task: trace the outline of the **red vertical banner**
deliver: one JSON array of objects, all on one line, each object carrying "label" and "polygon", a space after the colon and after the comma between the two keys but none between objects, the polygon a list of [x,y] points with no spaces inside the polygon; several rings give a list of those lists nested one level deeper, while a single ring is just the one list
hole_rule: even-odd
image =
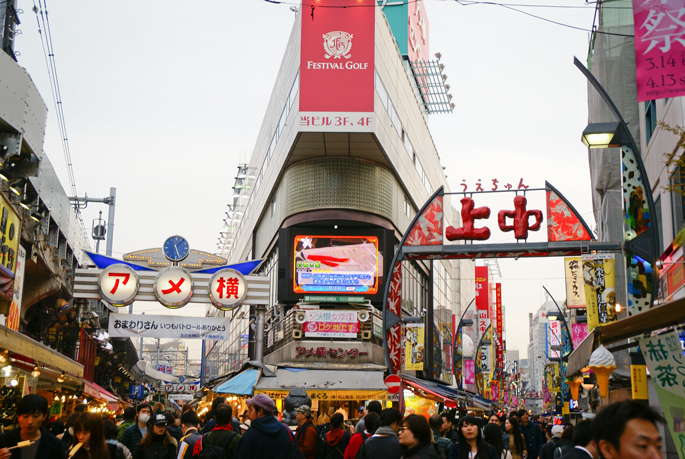
[{"label": "red vertical banner", "polygon": [[504,369],[504,352],[503,329],[503,313],[502,302],[501,283],[497,283],[495,290],[495,326],[498,338],[496,346],[496,368]]},{"label": "red vertical banner", "polygon": [[300,113],[300,128],[314,127],[329,131],[354,131],[355,127],[371,127],[357,124],[360,119],[366,124],[368,116],[358,118],[363,113],[372,115],[374,110],[374,64],[375,0],[317,0],[316,5],[302,6],[302,15],[299,109]]},{"label": "red vertical banner", "polygon": [[488,270],[487,266],[475,266],[475,302],[477,310],[488,310],[489,297],[488,276]]},{"label": "red vertical banner", "polygon": [[683,7],[682,0],[669,0],[653,1],[633,0],[634,27],[635,33],[635,52],[637,95],[640,102],[664,98],[676,97],[685,95],[685,59],[682,54],[685,50],[685,21],[683,21]]}]

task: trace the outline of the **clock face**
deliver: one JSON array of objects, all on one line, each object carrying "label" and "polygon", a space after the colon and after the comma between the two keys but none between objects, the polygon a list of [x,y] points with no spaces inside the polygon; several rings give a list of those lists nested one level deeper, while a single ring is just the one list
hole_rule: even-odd
[{"label": "clock face", "polygon": [[163,250],[165,257],[171,261],[175,262],[180,261],[184,259],[188,256],[190,248],[188,243],[183,237],[179,236],[173,236],[168,238],[165,242],[163,246]]}]

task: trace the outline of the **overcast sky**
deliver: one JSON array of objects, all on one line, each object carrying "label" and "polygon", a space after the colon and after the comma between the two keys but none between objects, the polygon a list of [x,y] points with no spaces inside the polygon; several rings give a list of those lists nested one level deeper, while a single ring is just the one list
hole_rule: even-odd
[{"label": "overcast sky", "polygon": [[[214,252],[239,161],[246,161],[251,155],[295,16],[289,7],[300,2],[276,4],[256,0],[228,1],[117,1],[64,0],[48,4],[49,22],[78,196],[108,197],[110,187],[117,187],[114,256],[139,249],[159,247],[170,234],[186,235],[192,247]],[[493,178],[516,185],[521,177],[530,187],[543,187],[546,180],[559,188],[593,227],[587,149],[580,143],[580,135],[587,122],[587,84],[572,62],[575,55],[585,62],[594,7],[566,0],[528,0],[524,3],[555,7],[517,7],[523,11],[584,30],[576,30],[548,22],[500,6],[481,4],[464,6],[452,1],[428,0],[426,5],[430,27],[430,53],[441,52],[456,107],[453,114],[430,116],[430,128],[453,191],[460,191],[464,179],[472,190],[478,178],[488,185]],[[500,261],[509,347],[520,349],[524,358],[528,342],[527,312],[535,312],[544,300],[544,284],[561,303],[565,298],[562,260]],[[19,64],[27,68],[50,110],[44,147],[69,194],[67,173],[38,25],[31,0],[19,0],[21,34],[16,37]],[[107,206],[92,204],[82,212],[87,230],[101,209],[106,219]],[[157,303],[137,303],[134,312],[167,313],[167,309]],[[476,200],[476,205],[491,205],[494,214],[508,203]],[[204,307],[188,306],[181,311],[187,315],[203,314]],[[543,208],[542,194],[536,199],[531,193],[529,208]],[[492,242],[514,239],[494,233]],[[192,348],[199,359],[198,341]]]}]

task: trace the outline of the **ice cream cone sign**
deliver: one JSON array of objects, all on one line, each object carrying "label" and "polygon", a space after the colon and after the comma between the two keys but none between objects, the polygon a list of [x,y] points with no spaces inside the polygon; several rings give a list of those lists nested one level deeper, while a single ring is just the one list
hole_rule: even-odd
[{"label": "ice cream cone sign", "polygon": [[613,355],[602,345],[601,345],[595,349],[591,355],[589,363],[590,369],[595,373],[600,392],[600,396],[604,398],[608,396],[609,390],[609,375],[617,368]]},{"label": "ice cream cone sign", "polygon": [[578,395],[579,387],[583,380],[582,376],[572,376],[566,380],[566,382],[570,389],[572,398],[574,400],[578,400]]}]

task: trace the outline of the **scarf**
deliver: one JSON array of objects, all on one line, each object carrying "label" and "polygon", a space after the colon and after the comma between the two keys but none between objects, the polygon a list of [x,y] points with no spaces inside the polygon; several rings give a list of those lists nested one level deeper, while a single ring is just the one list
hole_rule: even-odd
[{"label": "scarf", "polygon": [[233,427],[229,424],[223,425],[218,425],[218,424],[211,430],[214,431],[220,431],[222,430],[233,431]]},{"label": "scarf", "polygon": [[335,446],[339,443],[342,438],[344,434],[344,430],[339,428],[334,428],[326,434],[327,443],[331,446]]},{"label": "scarf", "polygon": [[376,431],[375,434],[382,435],[387,435],[392,436],[396,438],[398,438],[397,434],[391,427],[387,426],[381,426],[383,427],[379,427]]}]

